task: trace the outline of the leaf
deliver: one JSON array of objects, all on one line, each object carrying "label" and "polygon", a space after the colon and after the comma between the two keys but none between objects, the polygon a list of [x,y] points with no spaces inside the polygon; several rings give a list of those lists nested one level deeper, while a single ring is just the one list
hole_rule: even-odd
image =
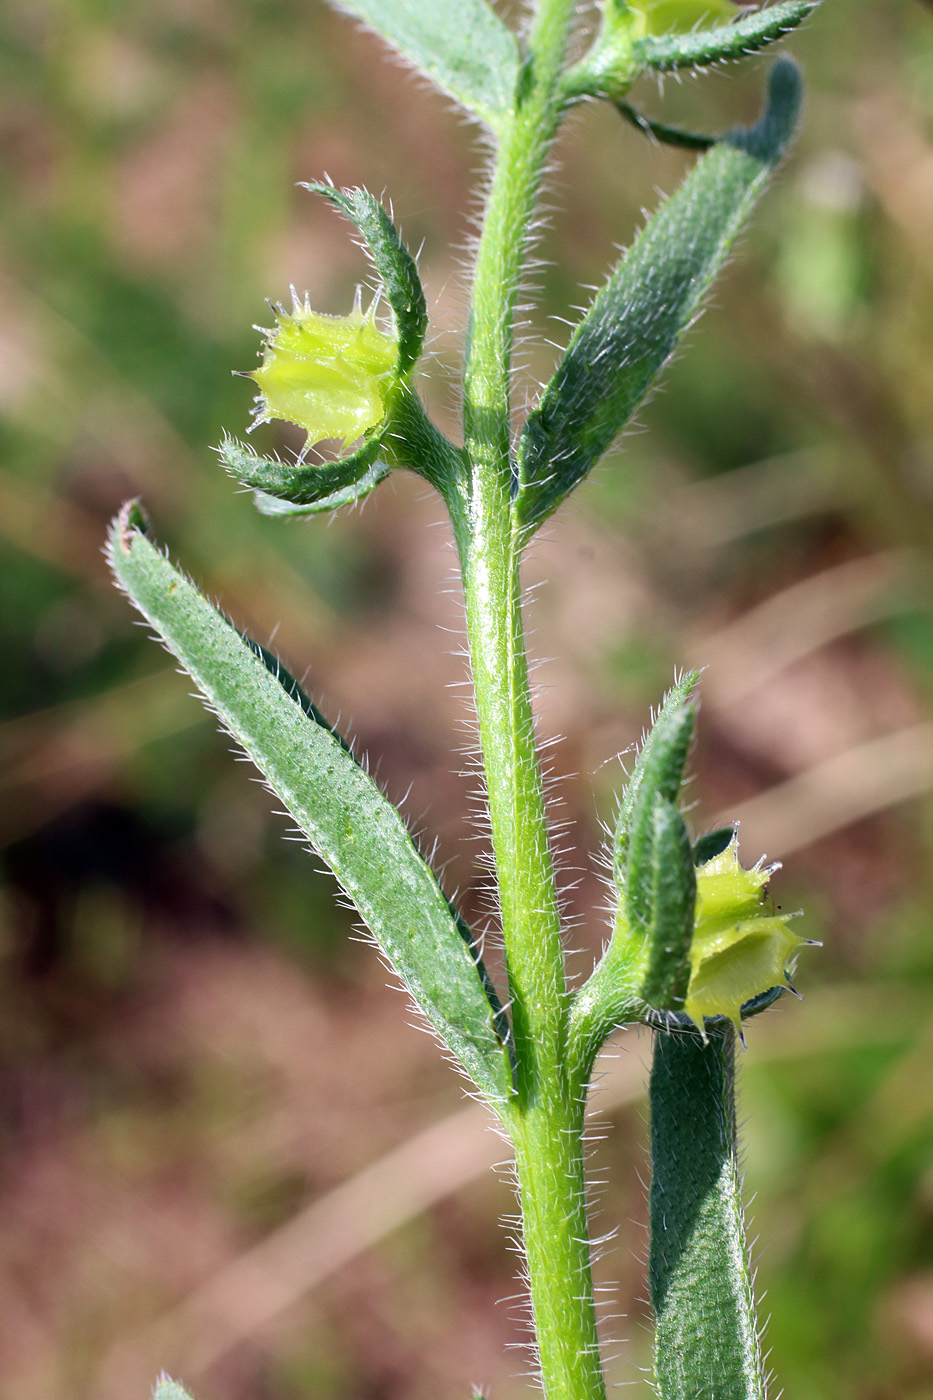
[{"label": "leaf", "polygon": [[653,817],[651,914],[647,966],[640,993],[655,1010],[680,1011],[685,1001],[691,973],[690,951],[693,936],[697,884],[691,843],[683,817],[671,801],[660,798],[656,801]]},{"label": "leaf", "polygon": [[625,871],[620,886],[620,902],[624,900],[625,914],[632,929],[647,932],[652,924],[656,863],[655,844],[657,803],[660,798],[670,804],[675,802],[681,785],[689,746],[695,726],[696,712],[692,705],[687,704],[662,711],[653,728],[646,747],[648,754],[641,773],[640,785],[632,806],[630,822],[624,833],[616,833],[616,863]]},{"label": "leaf", "polygon": [[[615,1028],[632,1019],[644,1019],[646,995],[678,997],[689,979],[689,962],[684,970],[684,957],[689,955],[695,897],[693,857],[682,818],[674,805],[680,787],[696,713],[688,698],[697,681],[696,671],[685,674],[667,694],[641,749],[622,797],[613,840],[613,874],[619,900],[613,934],[595,970],[573,1000],[568,1031],[568,1068],[576,1083],[585,1084],[600,1047]],[[659,909],[657,945],[652,937],[652,920]],[[668,959],[661,954],[666,946],[674,950]],[[655,862],[656,841],[662,842]]]},{"label": "leaf", "polygon": [[736,1143],[734,1083],[734,1029],[718,1021],[709,1026],[706,1043],[699,1033],[683,1027],[657,1034],[650,1085],[652,1181],[650,1195],[651,1238],[649,1268],[651,1300],[656,1319],[655,1382],[659,1400],[681,1400],[715,1396],[717,1400],[764,1400],[765,1391],[741,1199],[741,1176]]},{"label": "leaf", "polygon": [[109,553],[116,579],[198,685],[210,706],[263,774],[353,902],[373,936],[427,1018],[489,1100],[501,1103],[511,1090],[510,1063],[504,1042],[505,1022],[476,951],[431,870],[417,850],[401,818],[289,675],[278,671],[275,659],[243,638],[146,537],[141,511],[132,503],[121,512],[110,536]]},{"label": "leaf", "polygon": [[254,503],[258,511],[268,517],[304,518],[329,510],[336,510],[343,506],[360,502],[389,474],[391,467],[378,459],[364,475],[346,487],[336,489],[308,504],[294,504],[285,499],[257,490],[254,495]]},{"label": "leaf", "polygon": [[692,671],[684,674],[665,695],[653,725],[642,745],[621,799],[613,841],[613,867],[616,884],[621,889],[625,882],[630,839],[638,800],[645,784],[649,792],[647,811],[651,810],[658,792],[673,802],[680,787],[693,721],[682,745],[676,743],[672,749],[672,738],[676,739],[684,720],[677,718],[684,709],[698,679],[698,672]]},{"label": "leaf", "polygon": [[494,127],[500,117],[511,108],[517,84],[520,64],[517,41],[485,0],[352,0],[333,0],[337,7],[365,22],[452,97]]},{"label": "leaf", "polygon": [[321,195],[341,210],[356,228],[379,276],[386,299],[393,313],[399,338],[397,374],[402,377],[409,372],[421,354],[428,321],[425,298],[415,262],[388,213],[377,199],[362,187],[339,189],[328,182],[306,182],[302,187]]},{"label": "leaf", "polygon": [[515,506],[518,522],[532,530],[542,522],[593,467],[631,417],[700,310],[705,297],[785,147],[795,124],[800,98],[798,69],[788,60],[779,60],[770,71],[768,108],[755,126],[730,133],[699,159],[691,174],[648,223],[599,294],[576,331],[540,403],[525,423],[518,451],[519,488]]},{"label": "leaf", "polygon": [[728,24],[704,30],[648,35],[634,42],[632,46],[634,58],[642,65],[661,72],[677,70],[686,67],[703,67],[721,61],[739,58],[762,49],[797,27],[815,10],[821,0],[786,0],[780,3],[745,15]]},{"label": "leaf", "polygon": [[252,448],[232,437],[226,437],[218,450],[222,465],[235,480],[262,493],[256,504],[263,510],[263,500],[274,500],[277,508],[263,511],[268,514],[307,514],[336,507],[364,496],[387,474],[389,467],[379,461],[380,441],[378,437],[370,439],[356,452],[334,462],[315,464],[299,461],[290,463],[260,457]]}]

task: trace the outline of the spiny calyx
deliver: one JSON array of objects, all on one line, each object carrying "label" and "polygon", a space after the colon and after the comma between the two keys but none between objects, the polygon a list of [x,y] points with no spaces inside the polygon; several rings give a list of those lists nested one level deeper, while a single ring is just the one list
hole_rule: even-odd
[{"label": "spiny calyx", "polygon": [[[233,437],[226,437],[218,450],[223,466],[238,482],[255,490],[257,507],[265,514],[306,515],[362,500],[406,455],[410,436],[423,430],[419,403],[408,382],[423,347],[427,326],[426,302],[415,264],[387,210],[363,188],[340,189],[324,181],[305,186],[325,198],[351,221],[373,265],[380,290],[365,313],[359,289],[351,313],[338,317],[312,310],[308,298],[292,293],[292,310],[275,307],[276,325],[265,333],[262,366],[251,374],[260,389],[254,425],[274,418],[296,424],[308,434],[306,447],[294,462],[263,457]],[[327,439],[340,442],[343,454],[332,461],[306,461],[306,448]],[[387,308],[385,322],[375,315],[382,298]]]},{"label": "spiny calyx", "polygon": [[768,893],[768,882],[777,867],[759,865],[747,870],[739,862],[737,838],[734,834],[729,847],[697,869],[694,929],[690,947],[690,975],[683,1011],[701,1029],[706,1017],[724,1016],[740,1028],[742,1008],[773,989],[788,985],[788,969],[798,948],[806,941],[791,929],[788,916],[779,912]]},{"label": "spiny calyx", "polygon": [[292,287],[292,310],[275,306],[275,327],[265,333],[261,367],[250,374],[260,388],[254,415],[255,425],[275,418],[290,422],[305,430],[311,445],[325,439],[338,439],[345,447],[379,426],[386,417],[389,399],[397,373],[399,346],[397,334],[389,334],[376,323],[377,298],[364,313],[359,288],[351,312],[343,317],[312,311],[307,295],[301,300]]}]

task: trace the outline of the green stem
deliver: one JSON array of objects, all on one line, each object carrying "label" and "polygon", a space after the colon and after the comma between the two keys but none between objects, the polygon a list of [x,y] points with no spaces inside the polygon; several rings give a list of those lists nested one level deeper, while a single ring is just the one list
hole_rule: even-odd
[{"label": "green stem", "polygon": [[479,730],[485,771],[515,1043],[517,1095],[507,1120],[514,1144],[536,1340],[544,1388],[549,1400],[604,1400],[591,1277],[582,1152],[583,1103],[579,1083],[569,1084],[564,1069],[567,1003],[559,906],[549,841],[523,634],[520,585],[521,533],[513,516],[509,389],[515,305],[542,172],[560,119],[558,85],[575,8],[574,0],[541,0],[528,39],[528,55],[513,113],[503,129],[476,266],[465,369],[464,437],[470,470],[457,495],[448,495],[460,555]]},{"label": "green stem", "polygon": [[509,389],[515,305],[542,175],[564,105],[557,91],[577,0],[540,0],[527,42],[527,55],[513,112],[504,125],[476,261],[467,341],[464,386],[465,446],[476,469],[493,477],[510,477]]},{"label": "green stem", "polygon": [[734,1086],[735,1031],[730,1023],[707,1023],[707,1043],[696,1030],[681,1028],[657,1035],[651,1079],[651,1136],[652,1158],[650,1286],[656,1321],[656,1385],[661,1400],[764,1400],[765,1390],[745,1236],[736,1141]]}]

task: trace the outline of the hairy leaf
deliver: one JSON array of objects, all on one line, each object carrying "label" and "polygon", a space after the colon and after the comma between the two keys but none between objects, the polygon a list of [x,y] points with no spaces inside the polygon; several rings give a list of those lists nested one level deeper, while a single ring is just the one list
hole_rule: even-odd
[{"label": "hairy leaf", "polygon": [[263,510],[265,501],[273,501],[275,506],[263,511],[267,514],[308,514],[332,508],[358,499],[369,492],[388,471],[388,466],[378,460],[380,438],[369,439],[358,451],[338,461],[316,464],[301,461],[287,462],[263,458],[250,447],[229,436],[218,449],[222,465],[235,480],[262,493],[256,504]]},{"label": "hairy leaf", "polygon": [[134,505],[124,508],[110,536],[110,560],[118,581],[197,684],[211,707],[263,774],[353,902],[373,936],[425,1015],[484,1093],[500,1103],[511,1089],[510,1065],[502,1034],[504,1022],[476,953],[431,870],[414,845],[402,819],[288,675],[274,673],[269,656],[244,639],[147,538],[141,513]]},{"label": "hairy leaf", "polygon": [[624,832],[616,830],[616,863],[621,869],[620,897],[629,923],[634,930],[647,931],[652,921],[656,860],[655,855],[656,809],[659,798],[670,804],[675,802],[681,785],[689,746],[695,726],[696,712],[692,705],[687,704],[676,708],[666,708],[655,723],[646,746],[648,754],[640,776],[640,785],[632,806],[629,824]]},{"label": "hairy leaf", "polygon": [[650,1087],[652,1179],[650,1195],[651,1241],[649,1268],[651,1300],[656,1320],[655,1382],[660,1400],[764,1400],[765,1391],[745,1236],[737,1153],[734,1093],[734,1028],[720,1021],[709,1025],[707,1039],[684,1027],[657,1035]]},{"label": "hairy leaf", "polygon": [[414,3],[410,0],[332,0],[339,7],[367,24],[458,102],[493,126],[512,104],[519,74],[519,55],[516,40],[485,0],[429,0],[425,3]]},{"label": "hairy leaf", "polygon": [[688,724],[684,714],[688,699],[698,680],[698,672],[692,671],[687,673],[666,693],[651,729],[643,742],[621,798],[613,841],[613,867],[616,884],[620,889],[625,882],[630,840],[638,801],[644,785],[648,793],[647,810],[650,814],[658,792],[670,801],[675,799],[681,783],[694,721],[692,708]]},{"label": "hairy leaf", "polygon": [[345,487],[335,489],[307,504],[296,504],[258,489],[254,495],[254,504],[261,514],[271,517],[302,518],[360,502],[387,476],[392,467],[378,459],[364,475]]},{"label": "hairy leaf", "polygon": [[821,0],[786,0],[780,3],[744,15],[728,24],[701,30],[648,35],[632,43],[633,55],[640,64],[658,71],[672,71],[687,67],[703,67],[725,60],[736,59],[764,48],[797,27],[815,10]]},{"label": "hairy leaf", "polygon": [[687,993],[691,972],[690,952],[693,935],[697,884],[691,843],[683,817],[671,801],[658,797],[653,814],[651,913],[647,967],[641,993],[647,1003],[656,1009],[674,1011],[682,1009]]},{"label": "hairy leaf", "polygon": [[393,313],[399,337],[398,376],[407,374],[421,354],[428,321],[424,294],[414,259],[404,244],[389,214],[375,197],[363,188],[339,189],[327,182],[307,182],[303,187],[326,198],[344,213],[357,230],[379,276],[386,299]]},{"label": "hairy leaf", "polygon": [[678,191],[658,210],[594,300],[522,434],[518,455],[519,485],[515,507],[519,523],[534,528],[553,511],[606,451],[647,393],[684,332],[696,316],[713,281],[781,155],[792,132],[799,107],[800,85],[797,69],[789,60],[780,60],[771,70],[767,110],[753,128],[736,130],[717,142],[698,162]]}]

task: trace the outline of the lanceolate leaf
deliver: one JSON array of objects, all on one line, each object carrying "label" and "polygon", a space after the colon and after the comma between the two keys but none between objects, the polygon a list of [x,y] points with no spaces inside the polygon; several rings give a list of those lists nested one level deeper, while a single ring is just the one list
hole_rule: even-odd
[{"label": "lanceolate leaf", "polygon": [[262,493],[256,503],[262,511],[264,501],[274,501],[275,509],[263,510],[269,514],[308,514],[337,507],[366,495],[390,469],[379,461],[380,438],[369,439],[357,452],[334,462],[319,464],[298,461],[286,462],[260,457],[253,449],[229,436],[223,442],[218,450],[222,465],[235,480]]},{"label": "lanceolate leaf", "polygon": [[484,0],[363,0],[332,0],[338,7],[357,17],[381,35],[404,56],[465,107],[494,126],[513,101],[519,70],[519,56],[515,38]]},{"label": "lanceolate leaf", "polygon": [[431,870],[417,850],[401,818],[287,674],[276,674],[269,657],[244,639],[147,538],[139,510],[131,505],[122,512],[110,538],[110,558],[118,581],[197,684],[211,706],[262,773],[350,897],[370,931],[424,1013],[484,1093],[496,1103],[511,1092],[509,1054],[496,1027],[503,1021],[478,958]]},{"label": "lanceolate leaf", "polygon": [[399,337],[399,355],[397,372],[400,376],[408,373],[421,353],[428,322],[425,298],[414,260],[388,213],[374,196],[362,188],[339,189],[327,182],[308,182],[303,187],[324,197],[340,209],[356,228],[379,276],[386,299],[393,313]]},{"label": "lanceolate leaf", "polygon": [[687,708],[687,701],[698,680],[698,672],[692,671],[682,676],[665,696],[654,723],[643,743],[621,798],[613,842],[613,868],[616,884],[620,888],[625,884],[632,830],[636,822],[636,810],[644,789],[647,800],[646,817],[651,812],[658,792],[670,802],[675,799],[681,783],[689,744],[695,720],[694,710]]},{"label": "lanceolate leaf", "polygon": [[539,405],[528,419],[518,448],[519,487],[515,507],[519,523],[533,528],[549,515],[597,462],[637,408],[701,307],[706,294],[781,155],[792,132],[799,107],[800,83],[796,66],[782,59],[771,70],[768,108],[756,126],[731,133],[700,158],[691,174],[648,224],[598,295],[578,328]]},{"label": "lanceolate leaf", "polygon": [[663,1010],[681,1010],[685,1001],[691,972],[690,951],[693,934],[697,884],[691,844],[683,817],[672,802],[659,798],[656,802],[653,817],[653,876],[648,961],[641,993],[650,1006]]},{"label": "lanceolate leaf", "polygon": [[379,459],[359,478],[346,486],[334,489],[307,504],[296,504],[258,489],[254,495],[254,504],[261,514],[272,517],[301,518],[360,502],[384,479],[391,469],[389,465]]},{"label": "lanceolate leaf", "polygon": [[646,932],[651,925],[655,879],[655,844],[657,805],[659,799],[671,805],[675,804],[682,781],[688,752],[695,725],[696,711],[692,705],[686,704],[676,708],[665,707],[654,726],[646,746],[648,753],[641,774],[641,782],[633,803],[630,822],[625,832],[617,831],[615,863],[620,879],[620,902],[631,928]]},{"label": "lanceolate leaf", "polygon": [[621,799],[613,842],[613,872],[618,904],[613,935],[593,974],[574,999],[568,1033],[568,1066],[584,1083],[598,1051],[609,1034],[626,1020],[643,1016],[646,1002],[657,1010],[682,1001],[689,979],[689,952],[696,892],[693,853],[683,819],[675,806],[695,721],[695,708],[687,702],[698,675],[690,671],[669,690],[640,751]]},{"label": "lanceolate leaf", "polygon": [[672,71],[687,67],[703,67],[723,60],[736,59],[765,47],[795,28],[818,6],[820,0],[787,0],[743,16],[728,24],[709,29],[659,35],[649,35],[633,43],[633,56],[643,65],[658,71]]},{"label": "lanceolate leaf", "polygon": [[706,1044],[700,1033],[683,1027],[657,1034],[650,1088],[652,1152],[650,1282],[651,1300],[656,1319],[655,1383],[660,1400],[764,1400],[765,1390],[745,1237],[736,1142],[734,1090],[734,1031],[732,1025],[719,1021],[708,1023]]}]

